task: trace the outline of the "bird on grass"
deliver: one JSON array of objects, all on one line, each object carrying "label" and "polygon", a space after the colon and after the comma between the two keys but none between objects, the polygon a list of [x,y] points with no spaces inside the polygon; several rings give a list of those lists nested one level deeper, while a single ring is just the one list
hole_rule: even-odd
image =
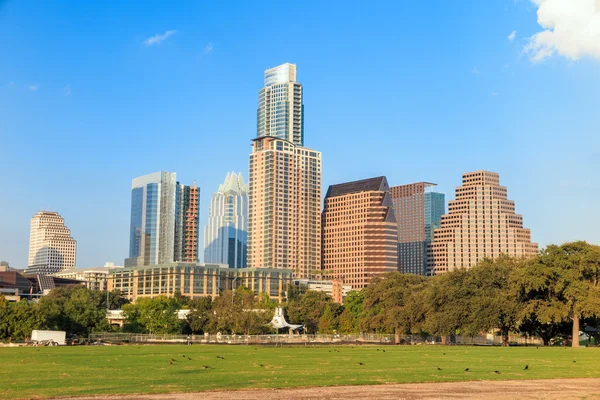
[{"label": "bird on grass", "polygon": [[192,359],[190,357],[186,357],[189,358],[187,359],[191,361]]},{"label": "bird on grass", "polygon": [[383,350],[384,354],[386,351],[387,350]]},{"label": "bird on grass", "polygon": [[184,358],[187,356],[185,355],[181,356]]},{"label": "bird on grass", "polygon": [[529,367],[527,364],[524,368],[524,370],[528,370],[529,368]]},{"label": "bird on grass", "polygon": [[173,365],[173,362],[169,361],[169,364],[172,365]]},{"label": "bird on grass", "polygon": [[438,371],[442,371],[442,368],[438,367],[437,368]]},{"label": "bird on grass", "polygon": [[173,362],[177,361],[173,358],[171,358],[171,361]]},{"label": "bird on grass", "polygon": [[467,368],[466,367],[465,372],[470,372],[470,370],[471,369]]},{"label": "bird on grass", "polygon": [[379,351],[378,347],[377,350],[378,351]]},{"label": "bird on grass", "polygon": [[365,364],[361,362],[357,363],[362,366],[365,365]]},{"label": "bird on grass", "polygon": [[496,374],[500,374],[500,371],[496,370],[493,372]]},{"label": "bird on grass", "polygon": [[202,365],[202,368],[207,369],[211,369],[211,367],[206,365]]},{"label": "bird on grass", "polygon": [[221,356],[217,356],[219,355],[215,356],[220,359],[223,359],[224,361],[225,358]]},{"label": "bird on grass", "polygon": [[576,363],[576,360],[573,360],[573,363]]},{"label": "bird on grass", "polygon": [[264,365],[262,364],[260,364],[260,367],[264,367]]},{"label": "bird on grass", "polygon": [[443,353],[443,355],[446,355],[446,353]]}]

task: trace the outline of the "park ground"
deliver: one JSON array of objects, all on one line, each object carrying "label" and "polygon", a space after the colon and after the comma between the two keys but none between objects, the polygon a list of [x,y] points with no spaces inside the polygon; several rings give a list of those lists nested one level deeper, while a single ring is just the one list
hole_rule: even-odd
[{"label": "park ground", "polygon": [[[160,395],[156,397],[134,396],[130,398],[174,399],[183,397],[161,395],[167,393],[218,391],[203,394],[203,398],[221,399],[233,396],[231,390],[252,389],[235,394],[239,398],[263,398],[267,396],[309,398],[404,398],[408,399],[445,398],[455,392],[455,398],[515,398],[511,394],[528,392],[535,398],[600,398],[600,348],[525,347],[393,346],[352,345],[313,347],[269,347],[214,345],[130,345],[122,346],[41,347],[0,348],[0,399],[97,396],[147,394]],[[494,390],[497,396],[490,393],[476,397],[481,390]],[[466,384],[432,384],[442,382],[459,382],[474,381]],[[426,383],[422,385],[396,385],[407,383]],[[543,380],[547,381],[522,382],[522,380]],[[353,385],[381,385],[355,387]]]}]

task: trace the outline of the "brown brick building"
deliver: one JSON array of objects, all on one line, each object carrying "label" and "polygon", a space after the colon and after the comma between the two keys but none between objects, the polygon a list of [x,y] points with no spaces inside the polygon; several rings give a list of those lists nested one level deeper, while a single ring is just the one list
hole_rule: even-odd
[{"label": "brown brick building", "polygon": [[392,204],[389,186],[385,177],[368,179],[330,186],[326,195],[322,217],[322,269],[329,271],[332,278],[342,280],[344,284],[351,285],[353,289],[363,289],[373,276],[397,270],[397,225]]},{"label": "brown brick building", "polygon": [[440,229],[434,229],[434,239],[431,245],[433,254],[431,269],[435,275],[461,267],[470,268],[485,258],[495,258],[502,254],[518,257],[536,255],[538,248],[537,243],[532,243],[529,229],[523,228],[523,217],[515,213],[515,202],[507,199],[507,188],[499,185],[499,174],[487,171],[478,171],[463,174],[461,186],[456,188],[456,199],[448,203],[448,214],[442,216]]}]

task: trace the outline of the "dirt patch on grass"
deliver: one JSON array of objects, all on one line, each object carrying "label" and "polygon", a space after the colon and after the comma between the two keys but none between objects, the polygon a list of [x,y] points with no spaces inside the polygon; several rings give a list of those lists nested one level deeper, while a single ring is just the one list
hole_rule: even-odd
[{"label": "dirt patch on grass", "polygon": [[72,397],[67,399],[74,400],[112,400],[121,399],[144,400],[191,400],[201,398],[205,400],[222,400],[234,398],[241,400],[262,400],[266,398],[294,398],[306,400],[319,399],[335,399],[339,400],[348,399],[382,399],[386,400],[397,399],[411,400],[436,399],[496,399],[500,400],[519,399],[585,399],[590,400],[595,399],[600,400],[600,379],[551,379],[553,380],[490,381],[402,384],[351,386],[298,388],[288,389],[267,389],[228,391],[213,391],[198,393],[159,394],[147,395],[135,395]]}]

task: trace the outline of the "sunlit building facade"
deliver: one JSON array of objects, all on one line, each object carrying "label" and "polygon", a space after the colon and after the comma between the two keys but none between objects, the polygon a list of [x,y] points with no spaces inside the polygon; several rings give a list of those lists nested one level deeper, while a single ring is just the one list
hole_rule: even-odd
[{"label": "sunlit building facade", "polygon": [[397,226],[389,186],[385,177],[373,178],[330,186],[326,195],[322,217],[322,267],[331,278],[341,280],[344,284],[351,285],[353,289],[363,289],[373,277],[389,272],[397,271]]},{"label": "sunlit building facade", "polygon": [[68,269],[76,268],[76,250],[77,246],[76,241],[72,238],[70,230],[66,227],[64,219],[56,212],[48,211],[40,211],[31,219],[28,266],[27,273],[46,274],[56,273]]},{"label": "sunlit building facade", "polygon": [[456,188],[455,200],[448,202],[448,213],[442,216],[440,228],[434,230],[432,246],[431,270],[435,275],[459,268],[469,268],[486,258],[495,258],[503,254],[515,257],[529,257],[537,254],[538,245],[531,242],[530,230],[523,228],[523,217],[515,212],[515,202],[507,199],[507,188],[500,185],[499,174],[487,171],[478,171],[463,174],[461,186]]},{"label": "sunlit building facade", "polygon": [[428,260],[431,254],[430,244],[433,239],[433,230],[439,227],[441,217],[445,212],[445,195],[431,190],[436,184],[425,182],[409,184],[391,187],[391,193],[398,225],[398,268],[400,272],[424,275],[428,275]]}]

